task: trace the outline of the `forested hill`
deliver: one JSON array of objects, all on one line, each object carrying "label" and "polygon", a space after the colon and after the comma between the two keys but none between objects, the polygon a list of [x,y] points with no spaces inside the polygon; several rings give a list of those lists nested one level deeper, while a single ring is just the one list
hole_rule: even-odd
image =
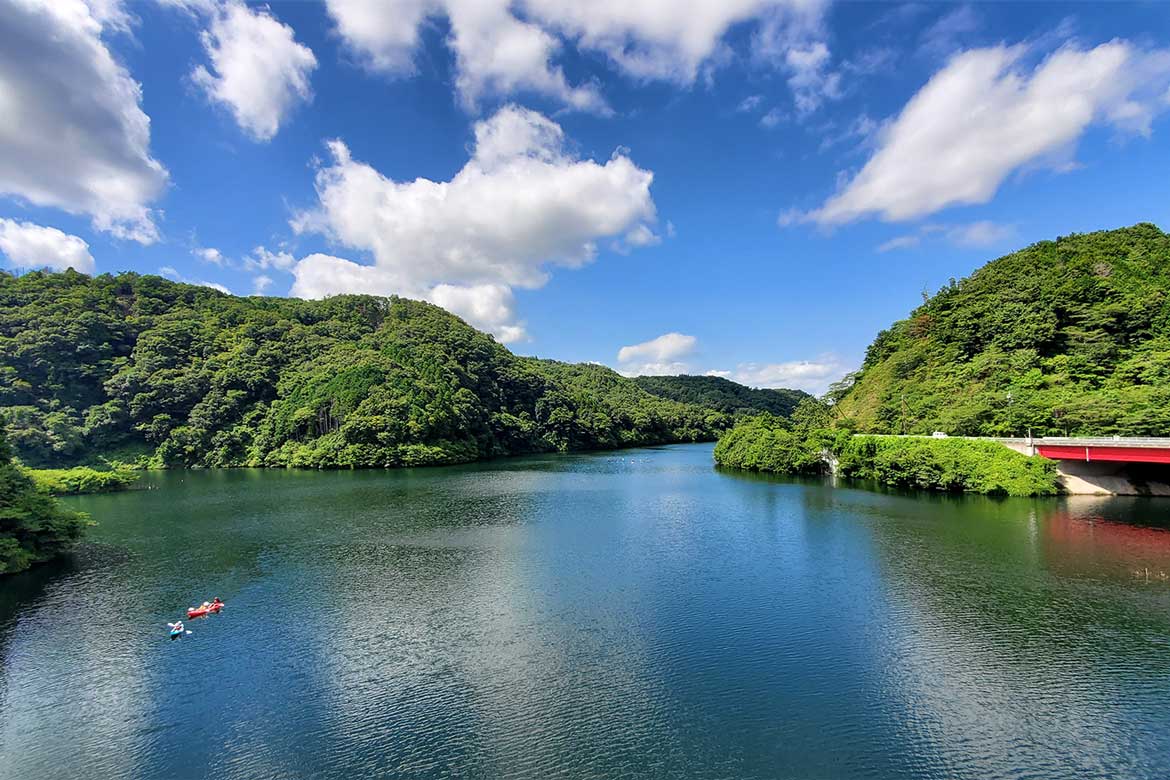
[{"label": "forested hill", "polygon": [[0,272],[0,419],[17,454],[29,465],[56,465],[95,460],[99,455],[169,466],[276,466],[369,467],[456,462],[494,455],[709,439],[730,421],[719,412],[652,396],[611,370],[596,365],[571,365],[520,357],[438,307],[412,300],[353,295],[317,301],[223,295],[213,290],[135,274],[91,278],[69,271],[15,276]]},{"label": "forested hill", "polygon": [[1089,434],[1170,435],[1170,237],[1150,223],[1127,228],[1066,237],[1039,243],[988,263],[968,278],[950,284],[901,321],[879,334],[869,349],[858,378],[837,404],[838,415],[861,431],[1001,435]]},{"label": "forested hill", "polygon": [[680,375],[676,376],[641,376],[634,380],[641,388],[654,395],[672,400],[705,406],[735,416],[758,414],[766,412],[778,416],[789,417],[800,401],[810,396],[803,391],[787,389],[754,389],[721,377],[714,376]]}]

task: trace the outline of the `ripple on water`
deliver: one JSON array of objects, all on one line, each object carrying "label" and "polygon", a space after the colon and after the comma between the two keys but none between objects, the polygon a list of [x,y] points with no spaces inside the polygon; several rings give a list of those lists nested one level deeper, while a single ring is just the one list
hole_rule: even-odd
[{"label": "ripple on water", "polygon": [[[708,445],[620,453],[515,459],[448,469],[353,473],[239,472],[150,476],[161,488],[76,501],[101,523],[71,562],[13,581],[0,596],[0,778],[110,777],[911,778],[1162,778],[1170,744],[1170,582],[1135,572],[1170,570],[1170,534],[1150,521],[1149,505],[1129,502],[988,501],[875,493],[802,481],[749,478],[712,470]],[[163,624],[211,594],[229,602],[224,614],[190,623],[193,636],[173,643],[162,637]]]}]

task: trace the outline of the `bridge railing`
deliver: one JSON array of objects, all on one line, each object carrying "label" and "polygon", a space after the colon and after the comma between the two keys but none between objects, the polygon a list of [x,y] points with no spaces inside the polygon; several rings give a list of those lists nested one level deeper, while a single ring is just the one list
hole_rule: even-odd
[{"label": "bridge railing", "polygon": [[[982,440],[1012,444],[1042,446],[1112,447],[1127,447],[1170,448],[1170,437],[1031,437],[972,437],[947,435],[947,438]],[[889,436],[899,438],[937,438],[927,435],[903,435],[889,434]]]}]

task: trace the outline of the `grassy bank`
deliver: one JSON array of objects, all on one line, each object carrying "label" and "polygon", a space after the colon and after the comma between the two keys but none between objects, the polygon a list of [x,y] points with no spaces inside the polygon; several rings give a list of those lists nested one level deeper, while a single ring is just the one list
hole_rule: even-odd
[{"label": "grassy bank", "polygon": [[909,438],[871,435],[857,435],[816,425],[816,419],[805,425],[770,416],[761,416],[741,422],[720,438],[714,454],[717,465],[756,471],[787,474],[816,474],[830,471],[830,461],[835,459],[839,476],[875,481],[893,487],[960,493],[1020,496],[1054,495],[1060,492],[1054,463],[1043,458],[1026,456],[994,442],[957,439]]},{"label": "grassy bank", "polygon": [[65,469],[23,469],[39,491],[56,495],[80,494],[110,492],[126,489],[139,478],[139,473],[128,469],[99,470],[84,466]]}]

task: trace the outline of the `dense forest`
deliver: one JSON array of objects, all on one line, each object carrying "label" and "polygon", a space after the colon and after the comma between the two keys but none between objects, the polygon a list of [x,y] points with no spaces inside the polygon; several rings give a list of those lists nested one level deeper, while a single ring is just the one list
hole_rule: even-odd
[{"label": "dense forest", "polygon": [[27,466],[51,466],[107,462],[159,466],[242,466],[371,467],[449,463],[512,453],[586,449],[709,439],[731,422],[728,416],[712,409],[656,397],[606,367],[521,358],[439,307],[406,299],[348,295],[318,301],[229,296],[210,289],[130,273],[92,277],[69,271],[16,276],[0,272],[0,418],[12,447]]},{"label": "dense forest", "polygon": [[673,376],[641,376],[634,380],[641,388],[654,395],[672,400],[704,406],[737,417],[765,413],[787,417],[808,394],[802,391],[787,389],[754,389],[721,377],[693,375]]},{"label": "dense forest", "polygon": [[1170,435],[1170,237],[1150,223],[1127,228],[1079,235],[1041,242],[986,264],[968,278],[950,284],[875,339],[853,384],[830,393],[842,425],[861,431],[922,434],[937,431],[966,435],[1074,435],[1083,434]]}]

